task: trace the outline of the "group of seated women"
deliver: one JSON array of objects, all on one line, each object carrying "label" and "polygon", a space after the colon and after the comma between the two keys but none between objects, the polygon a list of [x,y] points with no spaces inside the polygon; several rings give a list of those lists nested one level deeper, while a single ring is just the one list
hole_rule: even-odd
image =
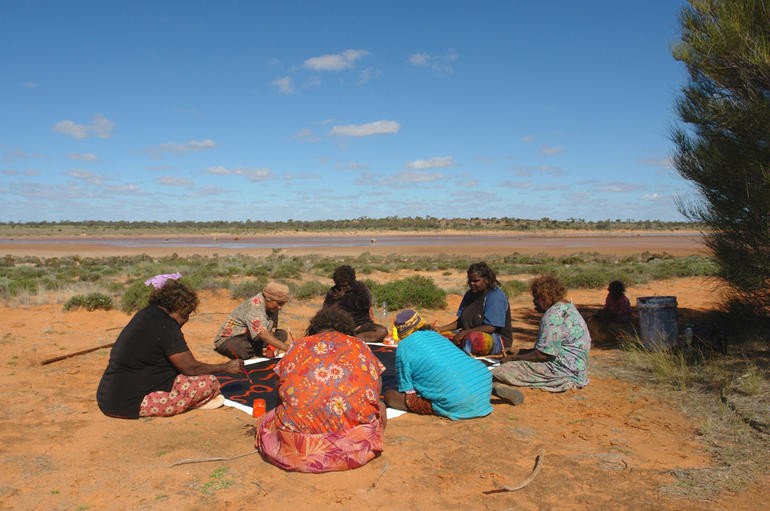
[{"label": "group of seated women", "polygon": [[[261,293],[240,305],[220,329],[215,342],[216,351],[232,359],[222,365],[199,362],[191,353],[180,330],[199,303],[196,294],[174,274],[147,280],[152,287],[148,306],[137,313],[119,335],[96,393],[99,407],[108,416],[127,418],[169,416],[193,409],[215,408],[223,404],[215,372],[237,373],[243,371],[243,358],[262,355],[266,348],[286,351],[277,366],[279,405],[257,420],[255,444],[265,460],[289,471],[322,472],[360,467],[382,452],[387,407],[424,415],[438,415],[454,420],[484,417],[493,411],[489,400],[493,394],[513,404],[523,403],[523,394],[515,387],[534,387],[555,392],[587,386],[587,363],[591,340],[581,315],[565,297],[566,291],[556,278],[548,276],[536,279],[531,288],[536,310],[544,314],[534,348],[512,350],[511,306],[494,273],[486,263],[476,263],[467,268],[468,290],[459,306],[455,320],[434,330],[414,309],[399,311],[393,323],[399,340],[395,353],[396,387],[382,389],[383,365],[359,335],[354,317],[342,307],[327,304],[312,318],[304,336],[290,342],[277,329],[279,311],[289,299],[287,286],[270,282]],[[478,357],[497,357],[500,363],[490,368]]]}]

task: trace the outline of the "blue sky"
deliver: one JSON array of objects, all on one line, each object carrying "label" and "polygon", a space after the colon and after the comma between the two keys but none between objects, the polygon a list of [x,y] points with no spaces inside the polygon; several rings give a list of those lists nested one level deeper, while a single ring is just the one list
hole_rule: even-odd
[{"label": "blue sky", "polygon": [[671,57],[671,46],[678,41],[680,1],[392,1],[388,2],[116,1],[8,1],[0,3],[0,221],[121,220],[300,220],[423,216],[682,220],[673,197],[692,195],[692,187],[670,167],[670,130],[677,121],[674,102],[687,78],[685,67]]}]

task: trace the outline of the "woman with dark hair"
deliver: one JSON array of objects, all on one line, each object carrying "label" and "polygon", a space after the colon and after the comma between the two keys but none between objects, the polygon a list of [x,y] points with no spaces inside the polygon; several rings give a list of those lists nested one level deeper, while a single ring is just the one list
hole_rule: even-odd
[{"label": "woman with dark hair", "polygon": [[543,315],[540,323],[537,341],[532,349],[520,349],[514,354],[504,357],[500,365],[491,370],[496,381],[493,385],[493,392],[499,395],[509,390],[505,386],[531,387],[558,393],[573,388],[581,388],[589,383],[587,375],[588,355],[591,345],[591,339],[586,323],[574,305],[565,299],[566,289],[560,281],[552,276],[541,276],[533,281],[531,288],[535,309]]},{"label": "woman with dark hair", "polygon": [[278,392],[281,402],[276,408],[265,414],[257,425],[255,443],[264,459],[285,470],[316,473],[352,469],[364,465],[382,452],[384,428],[386,423],[386,407],[379,399],[381,388],[381,375],[386,369],[365,343],[354,335],[355,322],[349,313],[335,307],[321,309],[311,320],[305,337],[295,340],[275,368],[279,379]]},{"label": "woman with dark hair", "polygon": [[494,271],[484,261],[470,265],[467,271],[467,279],[469,290],[465,293],[457,312],[457,319],[450,323],[436,328],[467,353],[471,355],[486,355],[503,353],[512,343],[512,332],[510,306],[507,297],[501,288]]},{"label": "woman with dark hair", "polygon": [[382,341],[387,336],[387,330],[385,326],[374,322],[373,299],[371,292],[363,282],[357,280],[355,271],[350,265],[341,265],[334,270],[332,278],[335,284],[326,294],[323,304],[323,308],[336,307],[352,315],[355,325],[355,335],[366,342],[373,343]]},{"label": "woman with dark hair", "polygon": [[630,301],[625,294],[626,289],[624,283],[619,280],[614,280],[609,283],[604,308],[597,314],[599,318],[608,322],[617,323],[627,323],[631,321],[631,308]]},{"label": "woman with dark hair", "polygon": [[243,366],[243,360],[235,360],[222,364],[206,364],[195,359],[188,347],[181,329],[199,303],[196,293],[177,279],[174,274],[163,279],[156,278],[148,280],[153,287],[148,306],[136,313],[119,335],[111,351],[108,365],[100,381],[97,391],[97,403],[104,414],[112,417],[129,418],[171,416],[196,408],[215,408],[223,405],[224,399],[220,393],[218,380],[211,373],[220,372],[239,373]]}]

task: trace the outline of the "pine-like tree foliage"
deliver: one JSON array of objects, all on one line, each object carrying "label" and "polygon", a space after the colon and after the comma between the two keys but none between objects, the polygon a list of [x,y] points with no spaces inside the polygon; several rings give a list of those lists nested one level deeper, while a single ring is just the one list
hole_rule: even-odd
[{"label": "pine-like tree foliage", "polygon": [[718,262],[720,275],[733,291],[730,298],[766,314],[770,309],[770,0],[691,0],[681,13],[682,40],[673,50],[674,57],[687,65],[689,81],[677,103],[677,109],[683,124],[673,130],[672,138],[677,147],[673,160],[678,173],[692,182],[700,193],[699,201],[692,202],[678,201],[679,210],[692,220],[702,221],[708,228],[706,242]]}]

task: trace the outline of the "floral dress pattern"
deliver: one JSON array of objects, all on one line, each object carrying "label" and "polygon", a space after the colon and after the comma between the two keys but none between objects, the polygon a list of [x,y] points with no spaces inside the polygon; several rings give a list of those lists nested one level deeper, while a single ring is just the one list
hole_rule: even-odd
[{"label": "floral dress pattern", "polygon": [[362,340],[336,332],[323,332],[318,334],[296,340],[275,369],[279,379],[278,393],[282,403],[267,413],[257,428],[256,445],[266,460],[284,469],[306,472],[325,472],[360,467],[382,452],[383,425],[380,421],[379,378],[385,368]]},{"label": "floral dress pattern", "polygon": [[261,292],[238,305],[220,328],[215,339],[215,346],[219,346],[232,337],[243,336],[250,339],[256,339],[263,331],[271,331],[277,327],[278,320],[278,316],[277,312],[273,313],[268,312],[265,308],[265,298]]}]

